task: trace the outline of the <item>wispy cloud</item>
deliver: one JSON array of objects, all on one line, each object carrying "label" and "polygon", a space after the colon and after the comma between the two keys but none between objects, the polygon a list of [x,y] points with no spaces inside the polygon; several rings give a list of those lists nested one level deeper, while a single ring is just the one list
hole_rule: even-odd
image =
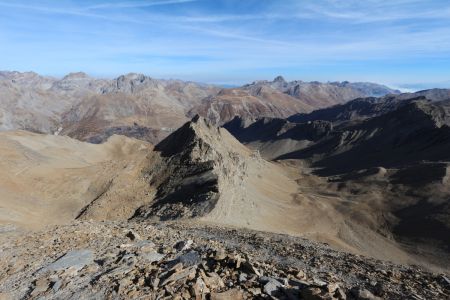
[{"label": "wispy cloud", "polygon": [[449,76],[450,62],[450,3],[445,0],[393,0],[389,1],[355,0],[278,1],[274,0],[219,0],[211,1],[189,0],[117,1],[98,0],[78,1],[21,0],[11,1],[0,0],[0,37],[2,41],[0,59],[1,67],[43,70],[48,74],[73,69],[97,70],[106,73],[144,71],[157,75],[179,74],[194,80],[205,78],[215,82],[226,77],[245,76],[252,79],[259,78],[261,74],[286,72],[294,76],[316,76],[320,79],[327,76],[329,80],[351,78],[391,80],[400,76],[406,78],[423,76],[424,72],[436,82],[436,78]]},{"label": "wispy cloud", "polygon": [[167,5],[187,3],[196,1],[198,0],[164,0],[162,1],[142,1],[136,2],[138,1],[118,2],[107,2],[95,5],[93,5],[85,7],[86,10],[107,9],[133,8],[142,8],[154,6],[162,6]]},{"label": "wispy cloud", "polygon": [[387,1],[340,1],[320,0],[313,3],[300,4],[296,7],[301,11],[311,13],[318,16],[340,20],[344,20],[353,23],[370,23],[392,21],[416,20],[425,19],[429,19],[450,18],[450,3],[443,2],[438,5],[434,5],[433,1],[397,0]]}]

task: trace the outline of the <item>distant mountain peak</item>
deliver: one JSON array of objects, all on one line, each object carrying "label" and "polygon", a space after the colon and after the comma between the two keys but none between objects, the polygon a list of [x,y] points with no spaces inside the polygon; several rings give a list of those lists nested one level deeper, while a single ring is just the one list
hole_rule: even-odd
[{"label": "distant mountain peak", "polygon": [[117,78],[117,79],[128,80],[132,80],[143,81],[147,79],[152,79],[144,74],[140,73],[127,73],[129,74],[122,75]]},{"label": "distant mountain peak", "polygon": [[280,76],[275,77],[273,81],[274,82],[280,82],[285,83],[286,81],[283,76],[279,75]]},{"label": "distant mountain peak", "polygon": [[76,79],[82,79],[89,78],[91,77],[87,74],[83,72],[72,72],[63,77],[63,80]]}]

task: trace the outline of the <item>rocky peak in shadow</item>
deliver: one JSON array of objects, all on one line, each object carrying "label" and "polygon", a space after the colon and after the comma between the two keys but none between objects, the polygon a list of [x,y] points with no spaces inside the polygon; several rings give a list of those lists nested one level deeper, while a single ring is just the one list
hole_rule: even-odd
[{"label": "rocky peak in shadow", "polygon": [[[196,114],[191,121],[186,123],[181,127],[158,144],[155,146],[155,150],[160,152],[163,157],[167,157],[183,153],[194,151],[194,148],[202,148],[201,151],[206,150],[206,147],[212,148],[210,144],[213,135],[220,134],[218,128],[214,126],[203,118]],[[200,149],[196,149],[195,151],[200,151]]]},{"label": "rocky peak in shadow", "polygon": [[151,180],[151,185],[157,186],[157,191],[155,199],[151,205],[140,208],[136,213],[136,217],[167,219],[197,217],[205,215],[213,209],[221,196],[221,185],[231,180],[244,170],[243,166],[245,157],[240,156],[237,152],[248,150],[225,130],[214,126],[209,122],[197,115],[192,119],[155,146],[155,151],[160,154],[161,159],[148,175]]}]

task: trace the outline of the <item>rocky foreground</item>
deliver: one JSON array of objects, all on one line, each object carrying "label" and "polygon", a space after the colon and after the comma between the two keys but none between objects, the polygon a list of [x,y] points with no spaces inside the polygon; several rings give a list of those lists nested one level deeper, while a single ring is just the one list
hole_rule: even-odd
[{"label": "rocky foreground", "polygon": [[33,233],[18,232],[4,228],[0,235],[0,299],[248,299],[252,298],[267,299],[448,299],[450,295],[450,282],[448,274],[433,274],[413,266],[402,266],[333,250],[326,245],[291,236],[183,222],[166,222],[154,223],[144,221],[140,222],[77,222],[70,225],[49,227],[42,231]]}]

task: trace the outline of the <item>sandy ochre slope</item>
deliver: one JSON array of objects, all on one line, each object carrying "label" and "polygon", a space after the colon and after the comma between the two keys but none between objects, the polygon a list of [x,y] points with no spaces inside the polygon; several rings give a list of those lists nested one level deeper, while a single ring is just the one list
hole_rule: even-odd
[{"label": "sandy ochre slope", "polygon": [[[95,145],[81,142],[67,137],[36,134],[24,131],[0,132],[0,150],[1,154],[0,167],[0,223],[5,223],[34,228],[53,223],[64,223],[76,218],[80,211],[96,198],[108,196],[112,201],[124,191],[119,188],[126,186],[129,188],[138,187],[135,194],[146,193],[147,186],[140,183],[136,175],[136,170],[140,170],[140,164],[151,149],[150,144],[120,136],[113,136],[105,144]],[[107,216],[114,219],[113,213]],[[128,197],[124,197],[121,201],[126,201]],[[114,185],[114,193],[111,191]]]}]

